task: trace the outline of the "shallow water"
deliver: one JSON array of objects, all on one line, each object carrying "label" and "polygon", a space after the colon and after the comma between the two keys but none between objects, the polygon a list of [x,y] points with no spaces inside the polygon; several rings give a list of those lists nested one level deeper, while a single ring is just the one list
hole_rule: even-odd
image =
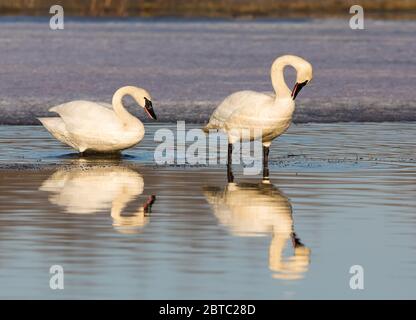
[{"label": "shallow water", "polygon": [[[117,160],[78,159],[70,150],[55,142],[39,127],[0,127],[1,172],[0,181],[0,298],[227,298],[269,299],[336,298],[416,298],[416,247],[414,243],[416,236],[416,169],[411,137],[415,123],[374,124],[302,125],[293,127],[272,146],[271,183],[262,183],[260,176],[243,176],[239,166],[235,166],[235,184],[227,184],[224,166],[152,166],[153,135],[158,126],[147,126],[146,140]],[[59,292],[49,289],[49,267],[56,264],[62,265],[65,272],[65,289]],[[350,290],[350,266],[358,264],[364,267],[365,290]]]},{"label": "shallow water", "polygon": [[[270,155],[271,165],[300,167],[305,166],[313,168],[322,165],[326,167],[349,166],[363,166],[372,161],[385,162],[416,163],[416,155],[413,136],[416,122],[403,122],[387,123],[366,123],[306,124],[292,125],[286,133],[273,143]],[[46,164],[63,165],[80,162],[79,156],[75,151],[55,139],[41,126],[0,126],[0,168],[10,167],[14,168],[29,167]],[[155,133],[161,129],[170,129],[177,142],[177,124],[168,123],[146,124],[145,138],[135,147],[123,152],[120,162],[133,164],[139,162],[143,164],[154,164],[154,150],[158,143],[154,141]],[[98,163],[106,162],[108,158],[98,159],[85,158],[80,161]],[[202,125],[186,123],[184,128],[187,132],[192,129],[202,128]],[[218,154],[218,159],[225,159],[225,153]],[[194,142],[187,141],[187,147]],[[176,159],[182,156],[175,153]],[[207,150],[218,151],[212,148]]]}]

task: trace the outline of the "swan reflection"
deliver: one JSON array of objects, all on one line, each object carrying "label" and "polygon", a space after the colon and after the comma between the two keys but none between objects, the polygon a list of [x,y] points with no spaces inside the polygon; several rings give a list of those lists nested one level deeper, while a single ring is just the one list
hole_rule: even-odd
[{"label": "swan reflection", "polygon": [[52,174],[41,186],[38,190],[50,192],[49,201],[53,204],[60,206],[68,213],[77,214],[92,214],[104,211],[110,210],[114,228],[118,231],[124,233],[136,233],[148,223],[151,207],[155,200],[155,196],[149,196],[135,211],[133,215],[124,215],[123,212],[128,203],[134,200],[143,193],[144,183],[142,176],[134,170],[118,166],[104,166],[102,167],[92,167],[68,169],[69,170],[61,169]]},{"label": "swan reflection", "polygon": [[[262,236],[272,233],[272,239],[269,248],[269,267],[272,272],[273,278],[291,280],[303,278],[304,274],[308,269],[310,261],[310,249],[304,246],[297,237],[294,231],[292,212],[292,207],[288,198],[277,188],[267,180],[263,180],[263,182],[258,184],[248,183],[228,183],[224,188],[214,187],[204,187],[204,194],[207,200],[213,208],[213,212],[221,224],[227,227],[232,235],[241,237]],[[283,252],[289,239],[293,247],[293,254],[289,257],[284,257]]]}]

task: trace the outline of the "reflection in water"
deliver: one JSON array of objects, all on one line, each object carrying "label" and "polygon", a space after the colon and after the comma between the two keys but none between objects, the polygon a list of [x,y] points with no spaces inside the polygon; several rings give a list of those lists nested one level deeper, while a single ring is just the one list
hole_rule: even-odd
[{"label": "reflection in water", "polygon": [[93,167],[69,169],[61,169],[52,174],[41,186],[39,190],[52,193],[49,197],[50,202],[63,208],[66,212],[74,214],[91,214],[96,213],[110,209],[114,228],[120,232],[125,233],[136,233],[148,223],[150,210],[152,205],[155,200],[155,196],[149,196],[147,200],[136,209],[133,215],[123,215],[122,213],[127,204],[135,199],[143,193],[144,183],[142,176],[137,172],[127,168],[116,166],[102,166],[100,167]]},{"label": "reflection in water", "polygon": [[[267,180],[263,180],[261,184],[243,183],[228,183],[225,188],[211,187],[204,187],[204,193],[207,200],[212,206],[214,213],[222,225],[227,227],[233,235],[242,237],[259,236],[272,233],[272,239],[269,249],[269,268],[275,273],[271,276],[275,278],[290,280],[303,278],[303,274],[308,270],[310,259],[310,250],[301,243],[294,232],[292,213],[292,207],[288,198],[278,189]],[[287,258],[282,255],[286,244],[290,238],[294,249],[293,255]]]}]

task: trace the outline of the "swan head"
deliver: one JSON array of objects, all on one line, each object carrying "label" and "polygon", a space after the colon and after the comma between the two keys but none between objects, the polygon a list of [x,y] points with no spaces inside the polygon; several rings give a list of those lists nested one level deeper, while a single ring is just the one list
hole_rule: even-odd
[{"label": "swan head", "polygon": [[138,87],[132,86],[126,86],[117,90],[113,97],[113,105],[115,104],[114,101],[120,101],[124,95],[128,95],[132,96],[135,101],[142,107],[150,118],[157,120],[156,114],[155,114],[152,103],[152,99],[148,91],[144,89]]},{"label": "swan head", "polygon": [[303,87],[305,86],[312,80],[313,76],[313,69],[311,64],[307,61],[299,57],[296,57],[296,62],[294,63],[295,69],[296,67],[297,73],[296,82],[291,94],[291,95],[294,101]]},{"label": "swan head", "polygon": [[146,97],[144,97],[145,102],[144,105],[144,109],[150,118],[157,120],[157,117],[154,111],[153,106],[151,100]]},{"label": "swan head", "polygon": [[143,107],[148,116],[152,119],[157,120],[157,117],[154,111],[152,103],[152,99],[149,93],[149,92],[144,89],[138,88],[136,88],[135,92],[133,95],[134,98],[141,107]]}]

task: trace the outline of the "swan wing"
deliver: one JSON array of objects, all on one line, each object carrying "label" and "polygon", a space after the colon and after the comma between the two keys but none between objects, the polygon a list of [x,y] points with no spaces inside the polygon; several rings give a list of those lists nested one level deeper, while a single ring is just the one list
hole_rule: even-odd
[{"label": "swan wing", "polygon": [[212,205],[214,214],[223,225],[227,226],[234,235],[241,236],[258,236],[263,235],[272,231],[277,233],[286,235],[291,233],[293,221],[292,218],[292,208],[289,199],[276,188],[272,185],[246,183],[238,184],[229,183],[226,188],[210,187],[204,187],[204,194],[208,202]]},{"label": "swan wing", "polygon": [[50,117],[48,118],[38,118],[38,119],[47,130],[58,140],[72,147],[73,148],[77,149],[76,143],[72,140],[70,135],[66,128],[66,126],[63,120],[59,117]]},{"label": "swan wing", "polygon": [[102,102],[97,102],[97,104],[99,104],[101,106],[105,107],[105,108],[113,110],[113,106],[110,104]]},{"label": "swan wing", "polygon": [[210,118],[208,123],[204,129],[207,131],[211,129],[224,129],[224,124],[232,113],[237,110],[241,107],[241,101],[244,101],[244,97],[252,91],[241,91],[232,94],[225,98],[220,104],[214,111]]},{"label": "swan wing", "polygon": [[80,100],[66,103],[53,107],[49,111],[58,113],[65,125],[66,129],[70,134],[74,134],[78,136],[99,137],[106,136],[112,132],[121,130],[122,124],[112,109],[111,105]]},{"label": "swan wing", "polygon": [[244,91],[240,91],[232,94],[226,98],[224,100],[216,109],[213,113],[207,126],[206,125],[206,129],[223,129],[228,122],[230,118],[233,114],[238,114],[242,112],[246,107],[249,112],[252,109],[256,110],[260,110],[261,106],[267,103],[271,103],[274,98],[273,94],[267,93],[263,93],[252,91],[246,90]]},{"label": "swan wing", "polygon": [[254,129],[267,127],[269,122],[272,123],[274,116],[270,113],[275,113],[276,111],[274,107],[274,97],[271,95],[258,92],[250,91],[238,96],[238,101],[236,98],[233,103],[238,104],[238,107],[234,107],[233,111],[229,113],[224,123],[224,128],[227,130],[238,129]]}]

